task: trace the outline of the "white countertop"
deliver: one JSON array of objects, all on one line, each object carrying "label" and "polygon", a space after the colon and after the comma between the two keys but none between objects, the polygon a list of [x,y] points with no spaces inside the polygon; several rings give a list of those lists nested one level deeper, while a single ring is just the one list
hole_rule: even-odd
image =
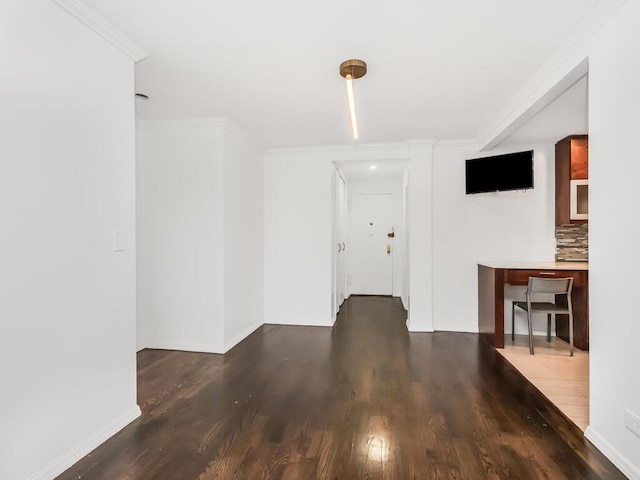
[{"label": "white countertop", "polygon": [[548,270],[561,270],[584,271],[588,271],[588,262],[530,262],[508,261],[492,261],[490,262],[478,262],[478,265],[480,265],[492,268],[505,269]]}]

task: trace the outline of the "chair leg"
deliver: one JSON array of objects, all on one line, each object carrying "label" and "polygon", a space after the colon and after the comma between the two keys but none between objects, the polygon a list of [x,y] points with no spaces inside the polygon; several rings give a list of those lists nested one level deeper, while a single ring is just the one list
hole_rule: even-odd
[{"label": "chair leg", "polygon": [[534,355],[533,339],[532,330],[532,325],[531,312],[527,310],[528,328],[529,334],[530,354]]},{"label": "chair leg", "polygon": [[550,342],[551,340],[551,314],[547,314],[547,342]]},{"label": "chair leg", "polygon": [[512,341],[516,340],[515,339],[515,332],[514,328],[515,316],[515,303],[516,302],[512,301],[512,333]]},{"label": "chair leg", "polygon": [[570,347],[570,356],[573,356],[574,342],[574,332],[573,315],[571,311],[569,314],[569,327]]}]

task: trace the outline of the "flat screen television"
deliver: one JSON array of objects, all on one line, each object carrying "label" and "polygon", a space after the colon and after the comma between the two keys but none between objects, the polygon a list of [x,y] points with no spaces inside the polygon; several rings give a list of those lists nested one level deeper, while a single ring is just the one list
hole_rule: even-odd
[{"label": "flat screen television", "polygon": [[533,164],[533,150],[500,155],[466,160],[465,170],[466,184],[466,193],[471,194],[500,191],[532,189],[534,185]]}]

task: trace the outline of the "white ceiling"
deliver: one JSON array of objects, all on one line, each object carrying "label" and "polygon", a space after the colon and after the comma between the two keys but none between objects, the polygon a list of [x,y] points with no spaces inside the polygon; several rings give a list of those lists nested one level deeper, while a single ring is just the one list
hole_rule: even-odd
[{"label": "white ceiling", "polygon": [[598,5],[611,0],[545,0],[529,1],[499,0],[398,0],[391,2],[356,0],[326,0],[318,3],[293,0],[256,1],[220,0],[84,0],[149,53],[149,57],[136,65],[136,89],[150,96],[150,100],[137,100],[138,116],[146,120],[160,120],[226,116],[267,148],[351,144],[343,78],[337,73],[341,61],[359,57],[369,63],[368,75],[354,82],[362,142],[369,143],[401,141],[418,138],[450,139],[475,138],[488,120],[507,103],[539,67],[574,33]]},{"label": "white ceiling", "polygon": [[502,142],[501,146],[514,145],[527,145],[539,143],[555,143],[569,135],[580,134],[588,134],[588,77],[585,76],[539,113]]}]

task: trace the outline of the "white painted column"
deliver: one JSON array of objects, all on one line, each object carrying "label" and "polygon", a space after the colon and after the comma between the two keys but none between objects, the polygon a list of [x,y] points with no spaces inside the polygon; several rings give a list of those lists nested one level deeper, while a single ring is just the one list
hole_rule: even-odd
[{"label": "white painted column", "polygon": [[432,296],[433,264],[432,226],[433,218],[433,190],[432,181],[433,159],[433,146],[436,141],[428,140],[407,142],[409,149],[409,188],[408,197],[409,247],[410,251],[409,270],[409,312],[408,329],[413,332],[433,332],[433,300]]}]

